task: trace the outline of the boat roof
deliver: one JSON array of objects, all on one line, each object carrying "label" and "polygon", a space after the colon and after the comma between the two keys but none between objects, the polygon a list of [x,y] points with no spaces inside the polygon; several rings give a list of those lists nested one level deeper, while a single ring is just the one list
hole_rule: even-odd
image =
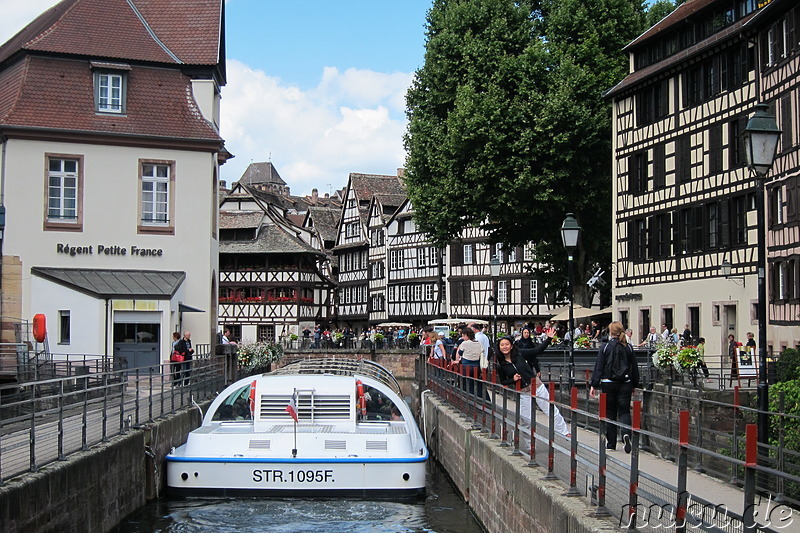
[{"label": "boat roof", "polygon": [[277,375],[320,374],[348,376],[360,375],[372,378],[382,383],[402,397],[402,393],[399,384],[393,375],[387,369],[375,362],[365,359],[356,359],[331,356],[323,358],[310,358],[293,361],[269,374],[271,376]]}]

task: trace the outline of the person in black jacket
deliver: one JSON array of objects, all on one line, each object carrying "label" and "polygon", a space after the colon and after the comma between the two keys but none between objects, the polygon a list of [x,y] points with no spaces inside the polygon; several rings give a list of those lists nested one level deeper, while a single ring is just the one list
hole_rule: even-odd
[{"label": "person in black jacket", "polygon": [[[537,377],[537,372],[530,366],[521,352],[510,337],[502,337],[498,343],[499,356],[496,361],[496,367],[499,381],[504,386],[515,388],[519,380],[521,389],[526,389],[531,386],[535,387],[537,405],[544,413],[549,413],[549,394],[546,388]],[[565,436],[570,437],[569,428],[557,407],[554,415],[555,431]],[[532,409],[529,393],[522,393],[521,398],[520,411],[522,418],[532,419]]]},{"label": "person in black jacket", "polygon": [[[639,375],[637,362],[632,348],[628,343],[623,325],[619,321],[609,324],[609,342],[603,345],[599,350],[592,377],[590,395],[594,398],[599,387],[606,396],[606,413],[608,420],[631,426],[630,404],[633,391],[639,384]],[[613,380],[608,367],[606,363],[620,344],[623,352],[628,358],[627,362],[629,371],[627,377]],[[606,432],[606,449],[616,450],[618,430],[617,424],[608,422]],[[630,429],[622,428],[622,436],[625,452],[629,454],[631,450],[630,439]]]},{"label": "person in black jacket", "polygon": [[544,330],[546,337],[544,341],[537,344],[531,336],[530,329],[526,327],[522,331],[522,336],[514,343],[527,362],[535,370],[538,376],[541,372],[541,367],[538,359],[538,355],[545,351],[548,346],[550,346],[552,338],[556,335],[556,329],[551,328]]},{"label": "person in black jacket", "polygon": [[181,362],[182,370],[180,374],[182,385],[186,386],[189,385],[191,372],[191,362],[194,352],[191,341],[191,333],[185,330],[183,338],[176,343],[174,350],[184,356],[184,361],[182,364]]}]

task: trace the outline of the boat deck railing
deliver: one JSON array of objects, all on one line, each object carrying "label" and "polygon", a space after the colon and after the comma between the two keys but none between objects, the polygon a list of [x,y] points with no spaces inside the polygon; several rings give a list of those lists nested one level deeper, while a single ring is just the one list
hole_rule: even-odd
[{"label": "boat deck railing", "polygon": [[403,396],[399,384],[393,375],[385,368],[379,364],[366,359],[355,359],[332,356],[323,358],[303,359],[294,361],[270,374],[275,375],[300,374],[326,374],[351,376],[360,375],[372,378],[387,386],[398,395]]}]

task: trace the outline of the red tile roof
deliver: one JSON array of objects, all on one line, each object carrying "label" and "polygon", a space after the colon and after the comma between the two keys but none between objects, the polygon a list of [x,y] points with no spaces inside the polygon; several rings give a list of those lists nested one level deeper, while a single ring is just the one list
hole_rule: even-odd
[{"label": "red tile roof", "polygon": [[133,8],[127,0],[64,0],[41,15],[0,47],[0,64],[21,50],[162,63],[181,63],[214,66],[223,58],[223,0],[132,0]]},{"label": "red tile roof", "polygon": [[70,60],[30,56],[0,73],[0,127],[13,126],[94,133],[120,134],[183,139],[194,139],[221,142],[219,135],[200,112],[194,99],[190,78],[177,70],[137,66],[128,72],[128,88],[125,115],[98,114],[94,112],[93,74],[88,60]]},{"label": "red tile roof", "polygon": [[629,50],[636,47],[645,41],[685,20],[700,11],[720,1],[718,0],[688,0],[680,5],[673,11],[626,46],[623,50]]}]

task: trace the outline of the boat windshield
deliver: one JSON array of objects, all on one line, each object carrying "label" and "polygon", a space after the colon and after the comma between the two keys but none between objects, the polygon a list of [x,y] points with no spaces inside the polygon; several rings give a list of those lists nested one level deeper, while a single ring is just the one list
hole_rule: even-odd
[{"label": "boat windshield", "polygon": [[230,394],[220,405],[212,417],[212,421],[251,421],[251,415],[249,405],[250,384],[248,383]]},{"label": "boat windshield", "polygon": [[365,386],[364,395],[366,406],[366,420],[373,421],[403,421],[404,419],[400,411],[390,399],[375,388],[369,386]]}]

